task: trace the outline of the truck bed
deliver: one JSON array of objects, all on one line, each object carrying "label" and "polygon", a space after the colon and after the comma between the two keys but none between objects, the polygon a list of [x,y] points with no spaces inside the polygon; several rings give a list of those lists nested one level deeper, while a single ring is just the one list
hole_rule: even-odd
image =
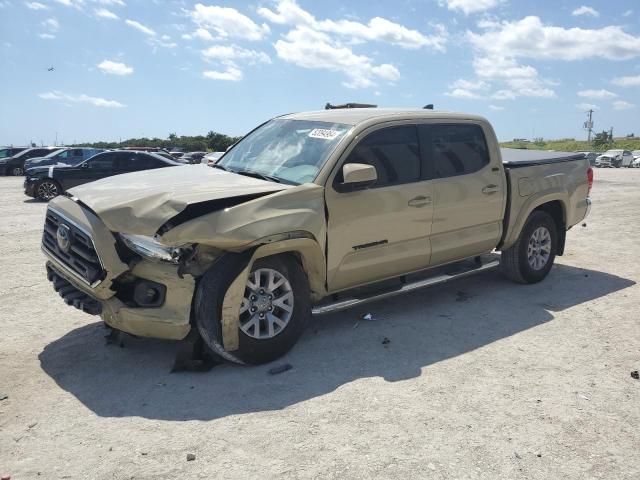
[{"label": "truck bed", "polygon": [[560,163],[579,160],[583,160],[586,156],[582,153],[572,152],[544,151],[520,149],[501,148],[501,152],[503,164],[510,168],[519,168],[523,167],[547,164]]}]

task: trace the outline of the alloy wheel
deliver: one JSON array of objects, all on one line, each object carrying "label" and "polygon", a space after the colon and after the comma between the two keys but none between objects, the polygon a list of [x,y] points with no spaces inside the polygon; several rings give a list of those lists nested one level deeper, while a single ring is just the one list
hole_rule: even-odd
[{"label": "alloy wheel", "polygon": [[248,278],[240,310],[240,329],[248,336],[258,340],[264,340],[272,338],[281,333],[287,326],[293,313],[294,297],[291,285],[285,276],[272,268],[261,268],[252,272]]},{"label": "alloy wheel", "polygon": [[529,265],[535,270],[542,270],[548,262],[551,254],[551,236],[549,231],[546,227],[541,226],[534,231],[529,239],[527,251],[527,257]]},{"label": "alloy wheel", "polygon": [[40,184],[37,189],[38,197],[44,200],[50,200],[58,195],[58,188],[56,184],[52,182],[46,181]]}]

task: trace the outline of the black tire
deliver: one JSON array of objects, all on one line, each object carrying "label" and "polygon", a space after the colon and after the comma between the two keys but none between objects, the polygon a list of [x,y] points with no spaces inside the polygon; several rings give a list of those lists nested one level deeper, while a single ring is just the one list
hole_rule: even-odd
[{"label": "black tire", "polygon": [[252,272],[261,268],[267,268],[275,270],[287,279],[291,286],[294,300],[292,314],[285,327],[274,337],[266,339],[255,339],[239,329],[239,349],[232,352],[225,352],[222,348],[221,314],[223,299],[228,288],[246,264],[234,256],[228,255],[219,260],[205,273],[198,285],[195,298],[195,323],[205,343],[216,353],[227,360],[256,365],[270,362],[282,356],[292,348],[304,331],[311,318],[311,307],[310,290],[307,277],[297,260],[291,255],[280,255],[257,260],[252,267]]},{"label": "black tire", "polygon": [[[549,273],[553,265],[557,250],[558,238],[557,226],[553,218],[547,213],[543,211],[534,211],[528,218],[518,239],[512,247],[502,251],[500,265],[501,272],[509,279],[517,283],[530,284],[536,283],[542,281]],[[528,257],[528,248],[530,239],[536,230],[541,227],[546,228],[550,235],[550,250],[549,257],[545,265],[540,269],[535,269],[530,265]]]},{"label": "black tire", "polygon": [[[59,183],[52,179],[46,178],[36,184],[35,191],[36,198],[42,201],[48,201],[63,193],[62,189]],[[47,196],[47,195],[43,188],[46,184],[50,184],[50,188],[52,189],[55,188],[55,194],[51,196]],[[50,189],[49,191],[53,193]]]},{"label": "black tire", "polygon": [[12,166],[14,167],[9,167],[9,169],[8,170],[11,176],[20,176],[24,175],[24,170],[22,167],[18,166]]}]

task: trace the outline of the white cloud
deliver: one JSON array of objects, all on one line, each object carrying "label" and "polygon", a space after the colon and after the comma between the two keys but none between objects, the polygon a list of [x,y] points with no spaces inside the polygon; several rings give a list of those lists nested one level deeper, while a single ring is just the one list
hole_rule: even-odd
[{"label": "white cloud", "polygon": [[636,76],[625,76],[616,78],[612,80],[613,84],[624,87],[631,87],[640,86],[640,75]]},{"label": "white cloud", "polygon": [[261,40],[270,31],[267,25],[260,26],[248,17],[233,8],[214,6],[208,6],[198,3],[193,10],[188,12],[193,21],[201,28],[207,30],[212,30],[220,38],[236,38],[253,41]]},{"label": "white cloud", "polygon": [[198,28],[192,35],[193,38],[198,38],[205,41],[212,41],[215,39],[211,33],[207,30],[203,28]]},{"label": "white cloud", "polygon": [[51,32],[55,32],[58,31],[60,26],[58,20],[55,18],[50,18],[40,23],[40,24]]},{"label": "white cloud", "polygon": [[120,18],[118,17],[119,16],[105,8],[99,8],[94,11],[94,12],[97,17],[116,20]]},{"label": "white cloud", "polygon": [[326,34],[304,27],[299,27],[286,34],[283,39],[278,40],[274,45],[279,58],[304,68],[313,69],[325,69],[340,72],[347,76],[347,81],[342,84],[350,88],[360,88],[374,86],[376,80],[384,80],[392,83],[400,78],[400,74],[395,66],[388,64],[375,65],[369,57],[355,54],[351,49],[334,41]]},{"label": "white cloud", "polygon": [[55,35],[46,33],[41,33],[37,35],[42,39],[49,40],[55,39],[56,37]]},{"label": "white cloud", "polygon": [[80,103],[92,105],[97,107],[112,108],[121,108],[127,106],[114,100],[109,100],[102,98],[89,96],[85,94],[68,94],[55,90],[45,93],[39,94],[40,98],[47,100],[59,101],[69,103]]},{"label": "white cloud", "polygon": [[39,2],[25,2],[25,6],[30,9],[33,10],[48,10],[49,8],[48,6],[43,4]]},{"label": "white cloud", "polygon": [[216,80],[234,81],[238,81],[242,80],[243,76],[242,71],[235,67],[231,66],[228,66],[225,71],[206,71],[202,73],[205,78]]},{"label": "white cloud", "polygon": [[125,23],[135,29],[149,36],[156,36],[156,32],[152,29],[136,21],[128,19],[127,20],[126,18]]},{"label": "white cloud", "polygon": [[439,0],[439,4],[442,6],[446,5],[449,10],[456,11],[460,11],[467,15],[473,13],[481,12],[495,8],[504,2],[504,0]]},{"label": "white cloud", "polygon": [[455,98],[468,99],[480,99],[484,97],[484,93],[479,92],[489,89],[489,84],[482,80],[471,81],[463,79],[458,79],[449,86],[449,91],[444,94]]},{"label": "white cloud", "polygon": [[633,14],[633,10],[628,10],[623,13],[623,17],[628,17],[632,15]]},{"label": "white cloud", "polygon": [[599,110],[599,108],[597,105],[588,103],[580,103],[575,106],[580,110],[586,111],[591,110]]},{"label": "white cloud", "polygon": [[443,51],[447,40],[447,33],[445,27],[441,25],[434,25],[435,33],[432,35],[425,35],[416,30],[410,29],[402,25],[380,17],[371,18],[367,24],[346,19],[334,20],[329,19],[318,20],[310,13],[299,6],[295,0],[277,0],[275,10],[263,7],[258,9],[258,14],[272,23],[297,27],[305,27],[316,31],[334,34],[339,36],[348,37],[354,41],[381,41],[409,49],[415,49],[427,46],[438,51]]},{"label": "white cloud", "polygon": [[521,59],[573,61],[595,58],[601,58],[609,60],[625,60],[640,56],[640,38],[627,33],[619,26],[609,26],[597,29],[566,28],[543,24],[539,17],[529,16],[520,20],[500,22],[486,19],[478,23],[481,32],[467,32],[467,37],[475,51],[474,69],[478,77],[487,81],[497,82],[499,90],[491,96],[496,99],[512,99],[521,96],[544,98],[554,98],[555,93],[552,87],[555,83],[540,76],[538,70],[532,66],[521,63]]},{"label": "white cloud", "polygon": [[501,111],[506,109],[502,106],[499,106],[491,104],[490,103],[489,107],[491,110],[496,111]]},{"label": "white cloud", "polygon": [[583,5],[573,11],[571,15],[576,16],[588,15],[594,17],[599,17],[600,13],[592,7],[586,6]]},{"label": "white cloud", "polygon": [[126,3],[122,0],[92,0],[95,2],[103,5],[112,6],[126,6]]},{"label": "white cloud", "polygon": [[617,97],[618,95],[614,93],[604,89],[597,90],[593,89],[587,89],[589,90],[584,90],[577,92],[577,95],[584,98],[595,99],[601,99],[599,100],[608,99],[612,99]]},{"label": "white cloud", "polygon": [[626,110],[631,109],[635,107],[635,105],[625,101],[621,100],[618,100],[613,102],[613,108],[616,110]]},{"label": "white cloud", "polygon": [[107,74],[115,75],[120,76],[126,76],[131,74],[135,71],[133,68],[125,64],[120,62],[116,62],[109,60],[105,60],[96,66],[102,71]]},{"label": "white cloud", "polygon": [[203,55],[206,59],[220,61],[229,61],[244,60],[250,63],[271,63],[269,56],[263,52],[252,50],[242,48],[236,45],[216,45],[202,51]]},{"label": "white cloud", "polygon": [[486,22],[482,25],[486,32],[479,34],[469,32],[468,37],[474,47],[488,56],[512,58],[525,58],[551,60],[582,60],[592,58],[602,58],[610,60],[626,60],[640,56],[640,38],[627,33],[619,26],[609,26],[598,29],[567,28],[544,25],[539,17],[529,16],[518,21],[495,23]]},{"label": "white cloud", "polygon": [[78,9],[82,9],[86,1],[82,0],[53,0],[56,2],[60,4],[68,7],[72,7]]}]

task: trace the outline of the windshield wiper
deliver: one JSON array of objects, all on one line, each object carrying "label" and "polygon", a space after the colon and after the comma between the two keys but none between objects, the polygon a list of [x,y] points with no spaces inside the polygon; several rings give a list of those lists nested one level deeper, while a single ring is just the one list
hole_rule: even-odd
[{"label": "windshield wiper", "polygon": [[222,165],[218,164],[212,164],[214,165],[210,165],[214,168],[220,169],[224,171],[230,172],[234,172],[233,170],[229,169],[226,167]]},{"label": "windshield wiper", "polygon": [[278,183],[282,183],[282,180],[276,177],[264,174],[256,171],[250,170],[235,170],[232,172],[238,174],[261,179]]}]

